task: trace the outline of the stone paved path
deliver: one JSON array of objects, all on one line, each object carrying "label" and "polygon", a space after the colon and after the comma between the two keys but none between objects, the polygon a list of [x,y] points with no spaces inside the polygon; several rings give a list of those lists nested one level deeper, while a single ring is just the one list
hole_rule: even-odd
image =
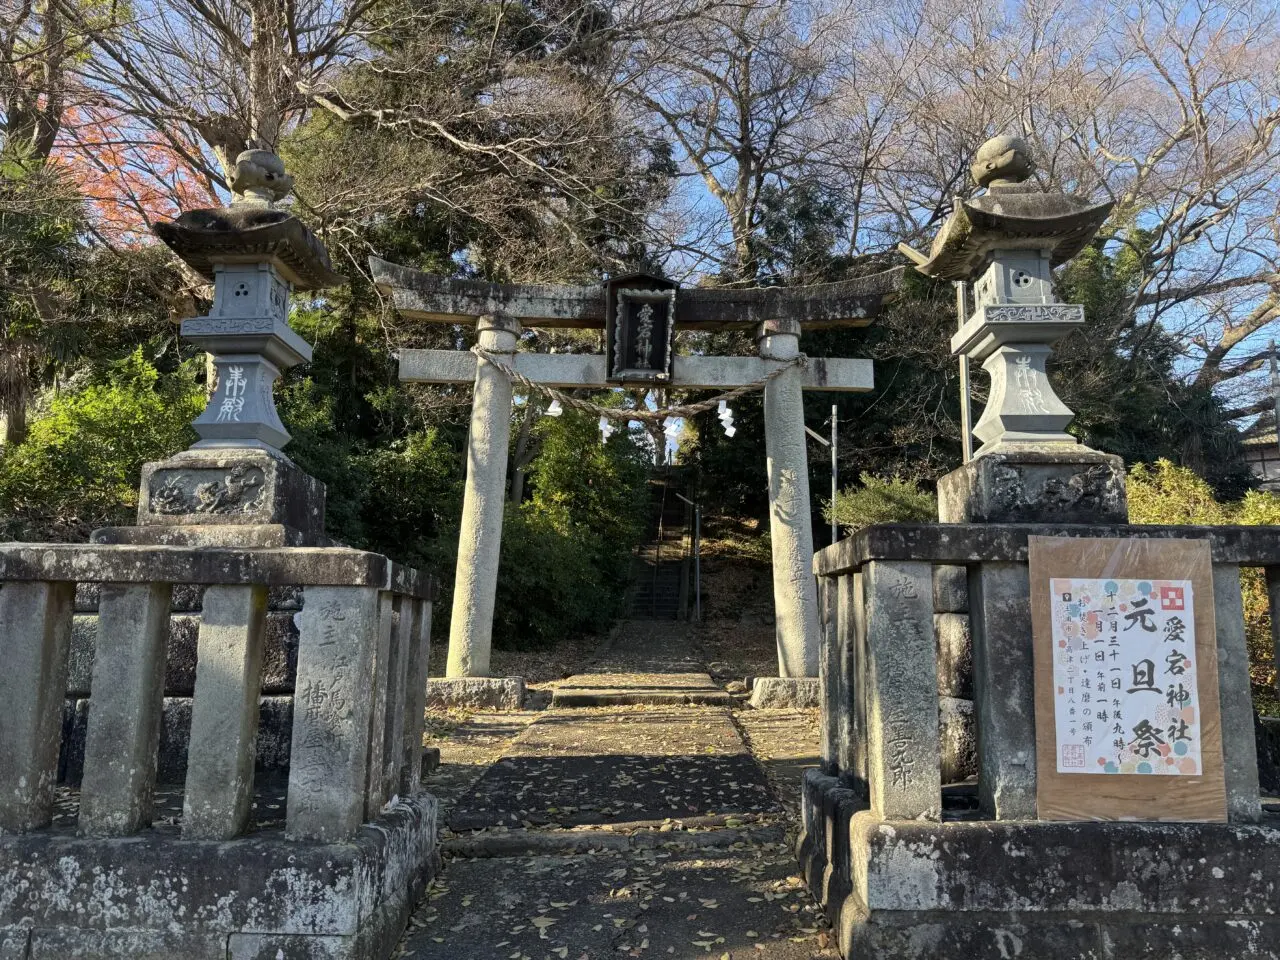
[{"label": "stone paved path", "polygon": [[[764,711],[736,714],[723,701],[695,706],[664,701],[585,708],[554,707],[537,714],[477,716],[445,743],[442,769],[428,784],[444,797],[444,869],[417,910],[401,947],[401,956],[421,960],[602,960],[619,957],[737,960],[835,960],[819,912],[800,881],[789,843],[789,796],[775,786],[800,769],[815,749],[816,720],[802,711]],[[564,681],[573,689],[651,690],[685,682],[712,684],[690,650],[683,624],[626,624],[614,644],[589,672]],[[500,736],[482,750],[448,744],[483,741],[486,729]]]}]

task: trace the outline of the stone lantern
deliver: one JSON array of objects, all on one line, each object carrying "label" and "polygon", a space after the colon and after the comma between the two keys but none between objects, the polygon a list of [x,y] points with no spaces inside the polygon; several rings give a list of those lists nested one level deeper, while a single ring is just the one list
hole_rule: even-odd
[{"label": "stone lantern", "polygon": [[137,526],[96,531],[97,541],[257,547],[315,545],[323,543],[324,485],[300,470],[282,451],[291,439],[277,415],[272,388],[283,369],[311,360],[311,347],[287,325],[290,293],[339,286],[346,281],[333,270],[327,253],[310,229],[277,204],[288,195],[292,182],[278,157],[260,149],[239,154],[230,207],[189,211],[156,226],[155,233],[196,272],[214,284],[214,297],[209,315],[183,321],[181,334],[213,355],[218,381],[205,410],[193,423],[200,440],[173,459],[144,466]]},{"label": "stone lantern", "polygon": [[1111,211],[1111,203],[1094,204],[1066,193],[1047,192],[1028,180],[1035,169],[1027,144],[1018,137],[1000,136],[980,147],[970,171],[984,194],[957,201],[926,257],[918,255],[916,269],[928,276],[973,284],[975,311],[951,339],[952,352],[981,363],[992,379],[987,405],[972,432],[983,442],[973,461],[939,481],[940,512],[943,522],[1012,522],[1049,516],[1067,522],[1124,521],[1123,467],[1118,458],[1093,451],[1065,432],[1074,415],[1055,393],[1044,368],[1056,341],[1085,324],[1083,306],[1056,302],[1051,271],[1077,255],[1093,238]]}]

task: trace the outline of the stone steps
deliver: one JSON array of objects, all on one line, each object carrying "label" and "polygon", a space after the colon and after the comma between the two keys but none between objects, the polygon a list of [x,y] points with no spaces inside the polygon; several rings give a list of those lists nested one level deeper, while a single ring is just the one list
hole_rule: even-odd
[{"label": "stone steps", "polygon": [[688,705],[717,705],[730,706],[735,703],[734,698],[724,690],[715,687],[707,675],[708,689],[681,691],[672,691],[656,689],[621,689],[606,687],[566,690],[557,689],[552,696],[552,707],[597,707],[653,704]]},{"label": "stone steps", "polygon": [[668,491],[665,502],[655,496],[650,539],[637,549],[632,570],[632,585],[628,602],[628,617],[632,619],[657,620],[675,620],[680,618],[681,611],[680,602],[682,573],[685,559],[684,546],[687,532],[684,503]]},{"label": "stone steps", "polygon": [[501,832],[484,832],[461,834],[441,843],[440,853],[446,857],[477,859],[531,856],[576,856],[604,850],[623,852],[660,849],[675,850],[722,849],[741,843],[781,842],[784,838],[784,823],[781,816],[742,815],[596,825],[567,829],[512,829]]}]

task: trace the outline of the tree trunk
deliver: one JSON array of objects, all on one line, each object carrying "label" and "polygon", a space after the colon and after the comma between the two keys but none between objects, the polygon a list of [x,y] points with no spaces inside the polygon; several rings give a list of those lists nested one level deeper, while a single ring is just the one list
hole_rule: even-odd
[{"label": "tree trunk", "polygon": [[7,447],[19,445],[25,440],[28,432],[27,411],[25,400],[20,399],[8,409],[0,420],[0,443]]},{"label": "tree trunk", "polygon": [[661,466],[665,463],[666,437],[664,428],[661,424],[646,420],[642,424],[655,445],[655,465]]},{"label": "tree trunk", "polygon": [[531,398],[526,397],[523,414],[513,453],[509,490],[509,502],[518,505],[523,501],[526,469],[531,459],[529,452],[533,414]]},{"label": "tree trunk", "polygon": [[251,20],[249,94],[250,103],[249,136],[254,147],[273,151],[277,148],[280,130],[282,103],[281,79],[287,72],[287,57],[284,45],[286,24],[283,5],[274,0],[254,0],[250,4]]}]

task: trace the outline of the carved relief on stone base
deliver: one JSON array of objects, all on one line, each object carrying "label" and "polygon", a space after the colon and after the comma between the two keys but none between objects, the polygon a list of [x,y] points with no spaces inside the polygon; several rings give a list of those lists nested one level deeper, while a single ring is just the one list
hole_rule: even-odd
[{"label": "carved relief on stone base", "polygon": [[157,470],[150,479],[149,509],[152,514],[174,515],[193,514],[228,515],[249,513],[260,506],[264,492],[264,474],[260,467],[239,463],[225,470],[219,469]]}]

